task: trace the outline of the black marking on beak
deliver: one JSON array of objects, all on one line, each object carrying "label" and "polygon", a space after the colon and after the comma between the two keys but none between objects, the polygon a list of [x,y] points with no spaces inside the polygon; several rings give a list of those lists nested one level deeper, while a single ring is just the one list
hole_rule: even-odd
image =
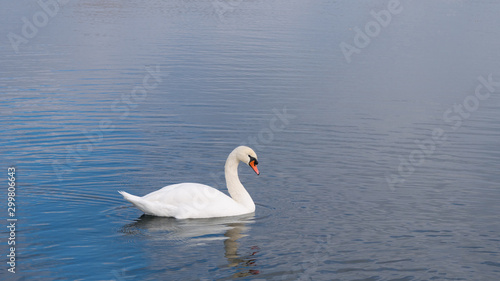
[{"label": "black marking on beak", "polygon": [[252,162],[254,162],[255,165],[258,165],[258,160],[255,158],[249,155],[248,155],[250,159],[249,164]]}]

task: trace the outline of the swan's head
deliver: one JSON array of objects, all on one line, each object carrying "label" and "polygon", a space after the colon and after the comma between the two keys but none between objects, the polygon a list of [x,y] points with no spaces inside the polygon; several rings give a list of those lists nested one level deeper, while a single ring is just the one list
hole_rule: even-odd
[{"label": "swan's head", "polygon": [[257,167],[258,163],[257,156],[255,152],[249,147],[245,146],[239,146],[232,152],[235,153],[238,160],[247,164],[252,168],[257,175],[259,175],[260,174]]}]

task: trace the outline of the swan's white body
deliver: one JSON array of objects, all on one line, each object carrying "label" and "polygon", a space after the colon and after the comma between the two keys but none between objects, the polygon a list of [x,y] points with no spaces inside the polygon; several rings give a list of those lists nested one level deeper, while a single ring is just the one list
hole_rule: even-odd
[{"label": "swan's white body", "polygon": [[248,163],[258,175],[259,173],[256,166],[258,163],[256,154],[251,148],[244,146],[240,146],[233,150],[229,155],[226,161],[225,168],[225,172],[226,182],[230,197],[216,189],[206,185],[195,183],[183,183],[166,186],[156,191],[150,193],[142,197],[135,196],[123,191],[118,191],[124,198],[146,214],[150,215],[168,217],[174,217],[178,219],[195,218],[209,218],[241,215],[251,213],[255,211],[255,205],[251,197],[239,180],[237,167],[240,161]]}]

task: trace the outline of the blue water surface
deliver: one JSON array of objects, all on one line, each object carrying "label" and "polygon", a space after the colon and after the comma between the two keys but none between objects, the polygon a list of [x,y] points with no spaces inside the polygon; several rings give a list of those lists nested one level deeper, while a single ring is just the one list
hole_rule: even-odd
[{"label": "blue water surface", "polygon": [[[3,182],[0,240],[0,280],[500,280],[500,110],[500,32],[498,28],[499,3],[488,1],[228,1],[224,0],[174,1],[37,1],[2,1],[0,12],[0,126]],[[255,214],[231,218],[184,220],[144,216],[116,193],[119,189],[141,196],[174,182],[200,182],[225,191],[223,168],[228,153],[239,144],[249,145],[258,153],[260,177],[245,166],[240,167],[240,178],[258,206]],[[16,274],[8,272],[9,238],[7,205],[8,167],[16,167]]]}]

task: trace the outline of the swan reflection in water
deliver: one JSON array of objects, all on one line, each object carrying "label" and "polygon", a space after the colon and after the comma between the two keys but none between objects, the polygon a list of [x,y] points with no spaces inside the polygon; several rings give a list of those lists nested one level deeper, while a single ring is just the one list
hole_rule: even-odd
[{"label": "swan reflection in water", "polygon": [[240,216],[203,219],[194,219],[178,220],[174,218],[143,215],[134,222],[123,227],[121,231],[127,235],[142,235],[146,234],[149,239],[157,240],[180,241],[192,246],[198,246],[206,244],[212,241],[219,241],[223,240],[225,255],[229,268],[236,268],[238,271],[232,277],[242,277],[259,274],[258,270],[253,269],[256,265],[256,260],[255,255],[260,249],[256,246],[252,246],[250,255],[241,256],[238,253],[239,244],[237,240],[246,236],[250,228],[249,224],[254,223],[254,214],[248,214]]}]

